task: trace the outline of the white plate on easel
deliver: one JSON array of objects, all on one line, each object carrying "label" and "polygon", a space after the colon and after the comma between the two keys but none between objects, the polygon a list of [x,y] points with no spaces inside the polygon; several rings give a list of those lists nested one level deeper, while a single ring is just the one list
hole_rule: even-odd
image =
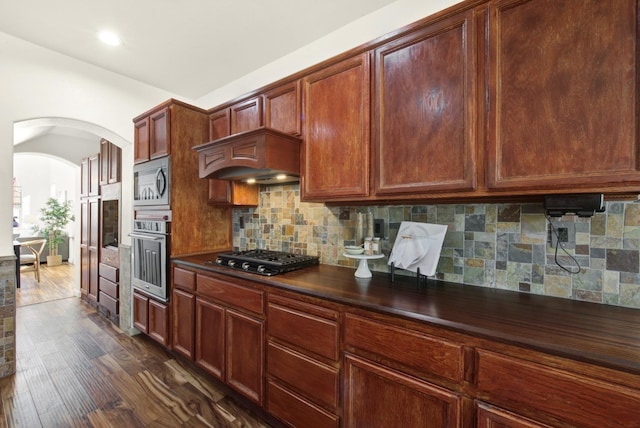
[{"label": "white plate on easel", "polygon": [[394,267],[410,271],[415,273],[419,269],[421,275],[430,276],[434,275],[437,267],[445,235],[447,230],[447,226],[443,225],[415,222],[410,222],[404,221],[401,224],[389,258],[388,265],[394,264]]}]

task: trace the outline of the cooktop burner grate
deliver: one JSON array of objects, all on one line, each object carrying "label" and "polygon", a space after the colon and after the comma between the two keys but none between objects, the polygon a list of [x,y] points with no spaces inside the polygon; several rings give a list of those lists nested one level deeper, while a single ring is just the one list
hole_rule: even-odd
[{"label": "cooktop burner grate", "polygon": [[311,266],[319,263],[319,257],[269,250],[256,249],[256,250],[239,251],[219,254],[216,260],[216,264],[232,268],[270,276]]}]

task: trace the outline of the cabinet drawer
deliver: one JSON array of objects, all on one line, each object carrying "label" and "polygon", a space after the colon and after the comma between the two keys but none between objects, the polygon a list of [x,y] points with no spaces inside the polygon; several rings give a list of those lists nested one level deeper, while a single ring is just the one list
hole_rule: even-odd
[{"label": "cabinet drawer", "polygon": [[263,314],[264,310],[263,301],[264,293],[261,291],[238,285],[212,277],[197,274],[197,291],[198,293],[246,310],[259,314]]},{"label": "cabinet drawer", "polygon": [[173,282],[175,286],[191,290],[195,290],[196,286],[196,276],[195,272],[190,271],[176,267],[174,267],[173,272]]},{"label": "cabinet drawer", "polygon": [[118,314],[119,312],[119,301],[100,291],[99,294],[99,303],[113,314]]},{"label": "cabinet drawer", "polygon": [[583,427],[597,427],[610,426],[625,427],[638,426],[640,422],[640,394],[634,390],[577,375],[572,373],[484,350],[478,350],[477,384],[478,394],[484,400],[541,420],[541,411],[551,416],[550,420],[559,419]]},{"label": "cabinet drawer", "polygon": [[318,428],[335,428],[339,427],[339,419],[336,415],[329,413],[287,389],[272,381],[268,381],[267,386],[267,410],[276,417],[286,422],[293,427]]},{"label": "cabinet drawer", "polygon": [[334,412],[338,404],[339,384],[339,370],[311,359],[301,354],[274,343],[269,343],[267,350],[267,370],[268,374],[276,377],[294,387],[306,396],[314,401],[329,407]]},{"label": "cabinet drawer", "polygon": [[337,361],[339,357],[339,330],[337,322],[329,320],[270,302],[268,306],[268,331],[271,336],[278,338],[300,348],[331,359]]},{"label": "cabinet drawer", "polygon": [[99,290],[100,292],[109,296],[114,299],[119,299],[119,285],[101,276],[99,278]]},{"label": "cabinet drawer", "polygon": [[345,318],[345,345],[373,353],[397,362],[405,366],[437,376],[458,382],[463,381],[464,371],[464,351],[462,345],[427,335],[421,332],[390,325],[386,325],[348,313]]},{"label": "cabinet drawer", "polygon": [[111,281],[117,283],[119,282],[119,269],[115,267],[113,267],[103,263],[99,263],[99,275],[106,278]]}]

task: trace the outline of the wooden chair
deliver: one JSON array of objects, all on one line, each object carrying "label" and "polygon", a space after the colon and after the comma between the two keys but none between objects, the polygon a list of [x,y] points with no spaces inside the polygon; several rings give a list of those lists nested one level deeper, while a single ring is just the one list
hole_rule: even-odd
[{"label": "wooden chair", "polygon": [[38,283],[40,280],[40,267],[41,255],[47,241],[46,239],[36,239],[20,243],[22,247],[28,248],[29,252],[25,254],[21,253],[20,256],[21,273],[24,272],[33,271]]}]

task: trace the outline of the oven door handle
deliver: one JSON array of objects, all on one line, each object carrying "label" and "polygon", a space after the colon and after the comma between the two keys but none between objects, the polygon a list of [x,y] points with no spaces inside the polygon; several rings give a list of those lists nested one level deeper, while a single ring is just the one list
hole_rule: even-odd
[{"label": "oven door handle", "polygon": [[148,235],[145,235],[132,233],[128,235],[133,238],[157,241],[161,241],[165,239],[165,236],[160,236],[156,237]]}]

